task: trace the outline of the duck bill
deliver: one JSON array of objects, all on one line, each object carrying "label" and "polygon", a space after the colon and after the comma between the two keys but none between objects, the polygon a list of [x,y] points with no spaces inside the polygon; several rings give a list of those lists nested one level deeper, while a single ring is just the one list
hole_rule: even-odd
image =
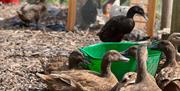
[{"label": "duck bill", "polygon": [[121,56],[119,57],[121,61],[126,62],[128,62],[130,59],[124,56]]},{"label": "duck bill", "polygon": [[143,15],[144,18],[146,22],[149,20],[147,16],[145,15]]},{"label": "duck bill", "polygon": [[153,44],[149,47],[153,50],[158,50],[158,44]]}]

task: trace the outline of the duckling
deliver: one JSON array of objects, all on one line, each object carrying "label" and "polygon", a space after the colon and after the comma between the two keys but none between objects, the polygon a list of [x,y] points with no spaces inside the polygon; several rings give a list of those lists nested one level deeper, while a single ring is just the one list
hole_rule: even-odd
[{"label": "duckling", "polygon": [[20,9],[16,11],[19,18],[21,19],[25,26],[30,26],[28,25],[32,22],[35,22],[37,30],[38,28],[38,23],[41,17],[46,11],[47,9],[46,4],[46,0],[36,0],[35,2],[31,4],[27,3],[23,4],[20,8]]},{"label": "duckling", "polygon": [[[154,44],[152,48],[154,49],[158,49],[162,51],[162,53],[163,51],[166,57],[166,61],[164,65],[164,68],[162,69],[161,70],[158,74],[156,78],[157,82],[157,83],[159,86],[163,91],[168,91],[165,89],[169,89],[173,87],[171,86],[177,87],[175,88],[180,88],[180,67],[176,60],[176,54],[175,50],[176,52],[175,48],[171,42],[167,40],[163,40],[159,42],[159,43],[155,45]],[[173,91],[180,91],[180,89],[175,89],[177,90],[170,90]]]},{"label": "duckling", "polygon": [[178,47],[180,44],[180,33],[174,33],[172,34],[168,37],[168,40],[173,44],[176,49],[176,53],[177,51],[176,56],[176,60],[179,61],[180,61],[180,53],[178,51]]},{"label": "duckling", "polygon": [[143,45],[140,45],[137,50],[137,65],[138,63],[137,68],[137,75],[136,79],[134,83],[126,84],[128,85],[123,85],[123,83],[121,82],[118,83],[118,87],[117,85],[116,88],[113,88],[112,91],[161,91],[161,90],[156,83],[152,78],[152,77],[147,71],[146,63],[148,56],[147,47]]},{"label": "duckling", "polygon": [[45,75],[38,73],[37,72],[37,76],[38,76],[42,79],[48,84],[48,88],[50,88],[50,90],[57,91],[109,91],[118,81],[114,75],[111,71],[111,62],[115,62],[120,61],[126,62],[130,60],[129,59],[123,56],[118,52],[114,50],[110,50],[104,55],[103,60],[101,66],[101,72],[99,75],[98,73],[87,70],[76,70],[62,71],[58,73],[55,74]]},{"label": "duckling", "polygon": [[131,7],[128,11],[128,12],[126,16],[122,15],[115,16],[113,17],[107,22],[106,23],[102,28],[98,34],[97,32],[97,34],[102,42],[120,42],[124,36],[126,34],[130,33],[133,29],[135,25],[135,23],[133,19],[134,15],[137,14],[141,15],[142,16],[147,20],[147,16],[146,16],[144,11],[143,8],[142,8],[139,6],[135,6]]}]

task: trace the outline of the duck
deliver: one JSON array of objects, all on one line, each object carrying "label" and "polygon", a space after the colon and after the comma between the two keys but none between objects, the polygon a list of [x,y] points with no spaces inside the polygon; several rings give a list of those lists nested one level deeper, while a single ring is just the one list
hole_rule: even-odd
[{"label": "duck", "polygon": [[137,51],[136,57],[137,61],[137,77],[133,77],[136,78],[134,82],[132,81],[134,80],[130,80],[133,82],[124,85],[124,83],[122,81],[118,83],[119,84],[114,87],[114,89],[113,87],[111,91],[161,91],[161,90],[156,83],[154,79],[152,79],[152,77],[147,71],[146,62],[148,58],[148,55],[147,46],[143,45],[139,45]]},{"label": "duck", "polygon": [[90,64],[90,62],[86,60],[85,59],[83,53],[78,50],[76,50],[72,51],[69,55],[62,55],[55,57],[49,57],[47,61],[46,60],[41,58],[40,61],[41,65],[42,63],[43,73],[48,74],[50,74],[54,72],[61,71],[76,69],[87,69],[83,67],[82,68],[81,64],[86,64],[86,65]]},{"label": "duck", "polygon": [[55,91],[109,91],[118,81],[117,79],[111,71],[111,63],[114,62],[120,61],[124,62],[128,62],[129,60],[129,59],[123,56],[119,52],[114,50],[109,50],[111,51],[107,51],[103,57],[101,67],[101,72],[99,73],[88,70],[74,70],[62,71],[55,74],[55,73],[48,75],[43,74],[39,73],[35,74],[47,83],[49,89]]},{"label": "duck", "polygon": [[122,15],[120,15],[113,17],[108,21],[106,23],[102,28],[97,34],[102,42],[120,42],[124,36],[126,34],[130,33],[133,29],[135,25],[135,21],[133,19],[134,15],[137,14],[138,14],[142,16],[147,20],[148,19],[146,15],[145,14],[144,9],[139,6],[132,6],[128,11],[126,16]]},{"label": "duck", "polygon": [[[123,78],[121,82],[128,84],[131,83],[135,82],[137,75],[137,73],[135,72],[130,72],[126,73],[123,77]],[[130,56],[136,58],[137,55],[138,45],[135,45],[128,48],[128,49],[121,53],[123,56],[128,57]],[[155,81],[154,77],[152,75],[152,79]]]},{"label": "duck", "polygon": [[[120,80],[121,84],[121,85],[125,86],[129,84],[134,83],[137,76],[137,73],[135,72],[129,72],[125,74],[124,75],[121,81]],[[135,45],[128,48],[128,49],[123,52],[121,52],[122,55],[126,57],[132,56],[130,57],[136,57],[137,53],[138,45]],[[113,89],[117,89],[117,87],[121,87],[117,85],[120,83],[117,83],[116,86],[114,86],[112,90],[113,91],[115,91]]]},{"label": "duck", "polygon": [[[176,55],[176,50],[172,43],[170,41],[166,40],[160,40],[162,41],[158,41],[160,42],[154,45],[152,45],[152,49],[157,49],[161,51],[165,54],[166,58],[166,62],[164,63],[163,67],[157,75],[156,80],[159,87],[164,91],[180,91],[180,67],[178,63],[177,64]],[[170,89],[172,90],[169,90]]]},{"label": "duck", "polygon": [[35,22],[36,26],[36,29],[38,29],[38,24],[40,19],[43,14],[47,11],[46,0],[38,0],[34,1],[31,5],[31,3],[27,3],[27,2],[22,5],[16,12],[17,12],[17,15],[23,23],[24,26],[30,26],[30,23]]},{"label": "duck", "polygon": [[178,47],[180,44],[180,33],[173,33],[168,37],[167,41],[168,40],[173,44],[176,49],[176,60],[179,61],[180,61],[180,53],[178,51]]}]

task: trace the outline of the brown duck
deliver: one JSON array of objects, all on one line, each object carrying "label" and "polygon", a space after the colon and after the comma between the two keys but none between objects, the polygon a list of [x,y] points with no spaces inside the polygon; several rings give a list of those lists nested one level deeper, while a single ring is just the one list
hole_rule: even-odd
[{"label": "brown duck", "polygon": [[171,42],[167,40],[163,40],[158,43],[159,44],[153,45],[153,48],[161,50],[163,53],[164,51],[164,53],[166,57],[166,61],[163,67],[164,67],[158,74],[156,78],[157,82],[157,83],[162,90],[165,91],[180,91],[180,67],[177,62],[176,59],[176,52],[175,48]]},{"label": "brown duck", "polygon": [[111,62],[120,61],[125,61],[125,62],[129,60],[130,59],[126,58],[119,53],[119,52],[112,50],[110,51],[109,51],[104,55],[103,60],[101,66],[101,72],[99,75],[98,73],[87,70],[76,70],[62,71],[55,74],[45,75],[38,73],[37,72],[37,76],[38,76],[42,79],[47,83],[49,89],[55,91],[109,91],[118,81],[114,75],[112,74],[111,69]]},{"label": "brown duck", "polygon": [[[135,72],[130,72],[126,73],[123,77],[124,78],[120,81],[123,87],[124,86],[125,86],[135,82],[135,81],[137,77],[137,73]],[[132,46],[127,49],[123,54],[127,56],[129,56],[136,57],[137,53],[138,46],[136,45],[134,46]],[[119,84],[115,85],[118,86],[118,85]],[[114,88],[116,88],[115,86]],[[112,91],[113,91],[113,90],[112,89]]]},{"label": "brown duck", "polygon": [[137,76],[134,83],[130,83],[125,85],[124,84],[123,82],[119,82],[117,87],[117,85],[110,91],[161,91],[161,90],[156,83],[152,77],[147,71],[146,63],[148,56],[147,47],[142,45],[140,45],[137,50]]},{"label": "brown duck", "polygon": [[43,14],[44,13],[45,13],[47,9],[46,4],[46,0],[36,0],[35,2],[31,4],[27,3],[23,4],[20,8],[21,9],[17,10],[17,14],[20,19],[21,19],[24,24],[24,25],[29,26],[30,23],[35,22],[36,24],[36,28],[38,28],[38,23],[40,19]]}]

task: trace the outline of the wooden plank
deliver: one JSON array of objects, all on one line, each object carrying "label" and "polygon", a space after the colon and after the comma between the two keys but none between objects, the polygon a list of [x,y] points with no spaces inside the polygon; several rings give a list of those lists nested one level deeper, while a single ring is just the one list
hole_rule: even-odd
[{"label": "wooden plank", "polygon": [[68,15],[66,29],[69,31],[73,31],[76,19],[76,0],[69,0],[68,3]]},{"label": "wooden plank", "polygon": [[155,26],[156,12],[156,2],[157,4],[156,0],[149,0],[148,3],[148,17],[149,19],[147,23],[147,34],[152,37],[153,35],[153,33]]},{"label": "wooden plank", "polygon": [[180,12],[179,14],[180,10],[180,4],[179,6],[180,0],[174,0],[173,4],[173,8],[172,19],[171,28],[172,32],[180,32]]}]

